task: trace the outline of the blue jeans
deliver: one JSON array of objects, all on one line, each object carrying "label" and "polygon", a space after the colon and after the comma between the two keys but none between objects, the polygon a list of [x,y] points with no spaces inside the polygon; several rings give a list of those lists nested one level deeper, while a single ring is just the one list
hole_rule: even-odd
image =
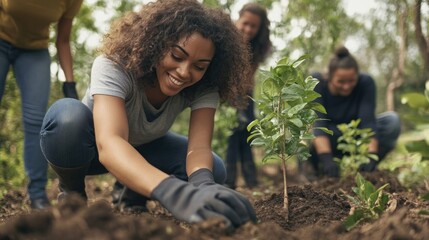
[{"label": "blue jeans", "polygon": [[48,49],[29,50],[17,48],[4,41],[0,40],[0,101],[3,95],[5,87],[6,77],[11,65],[21,93],[22,105],[22,111],[24,127],[24,162],[26,173],[29,179],[28,192],[30,200],[41,198],[46,198],[45,188],[47,181],[47,164],[40,149],[39,140],[39,134],[48,103],[50,88],[50,65],[51,61]]},{"label": "blue jeans", "polygon": [[[67,98],[59,100],[52,105],[46,114],[40,134],[40,142],[44,155],[49,162],[55,166],[63,168],[78,168],[82,166],[89,165],[82,176],[100,174],[108,172],[99,161],[94,132],[93,119],[93,115],[89,108],[78,100]],[[134,147],[149,163],[158,169],[168,174],[173,175],[182,180],[187,180],[186,167],[186,161],[188,141],[186,137],[170,132],[164,136],[151,142]],[[222,159],[214,153],[213,170],[214,179],[218,183],[224,183],[226,176],[226,171]],[[76,179],[76,181],[84,181],[84,179]]]},{"label": "blue jeans", "polygon": [[[376,134],[378,142],[378,155],[380,162],[389,152],[395,148],[397,140],[400,134],[401,125],[399,115],[395,112],[383,112],[385,113],[378,114],[376,120],[377,126],[376,130]],[[337,150],[337,140],[339,136],[335,135],[336,136],[330,137],[330,141],[333,151],[334,156],[339,158],[343,155],[341,151]],[[311,149],[311,161],[316,170],[318,170],[318,164],[319,162],[314,145]]]}]

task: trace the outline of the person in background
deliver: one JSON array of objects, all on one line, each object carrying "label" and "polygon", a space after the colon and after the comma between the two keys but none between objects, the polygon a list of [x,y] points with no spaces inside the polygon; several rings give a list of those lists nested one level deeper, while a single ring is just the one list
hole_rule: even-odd
[{"label": "person in background", "polygon": [[[247,141],[249,134],[247,130],[247,125],[255,119],[253,99],[249,98],[253,95],[253,90],[248,93],[247,100],[248,104],[246,109],[237,109],[238,121],[238,126],[233,130],[232,134],[228,139],[228,143],[226,157],[226,161],[227,177],[225,185],[233,189],[236,187],[237,169],[237,160],[240,160],[243,177],[247,187],[251,188],[257,186],[257,172],[250,145]],[[250,46],[252,57],[251,61],[252,71],[248,77],[253,81],[255,73],[259,65],[264,61],[271,51],[272,44],[269,37],[270,32],[269,27],[270,23],[267,17],[267,12],[265,8],[255,3],[248,3],[240,10],[238,19],[235,25],[245,38]]]},{"label": "person in background", "polygon": [[[328,67],[328,74],[325,76],[318,72],[312,75],[321,81],[314,89],[322,96],[314,101],[321,103],[326,108],[327,114],[318,113],[319,117],[326,120],[316,122],[315,127],[325,127],[333,131],[333,136],[315,128],[314,131],[315,138],[312,144],[311,153],[311,162],[318,173],[324,175],[331,177],[339,177],[339,166],[334,162],[334,157],[341,158],[343,153],[337,149],[337,139],[342,135],[337,126],[339,124],[348,123],[352,120],[361,119],[360,128],[370,128],[375,134],[370,143],[369,148],[369,152],[377,154],[380,161],[394,148],[400,133],[400,120],[398,115],[394,112],[388,112],[382,113],[376,116],[375,112],[376,104],[376,89],[375,82],[372,77],[359,71],[358,63],[345,47],[340,47],[335,51],[335,55],[331,60]],[[362,171],[373,171],[379,162],[371,158],[370,163],[362,165],[359,170]]]},{"label": "person in background", "polygon": [[66,76],[66,81],[63,86],[63,90],[66,97],[77,98],[72,68],[72,57],[70,49],[70,37],[73,19],[78,12],[83,0],[59,0],[55,1],[39,0],[0,0],[0,101],[4,93],[6,78],[11,66],[21,93],[24,130],[24,154],[25,170],[29,179],[28,192],[32,209],[42,209],[50,205],[45,190],[47,179],[47,164],[40,149],[39,138],[39,133],[46,110],[50,91],[50,66],[51,62],[48,49],[50,24],[57,23],[57,34],[56,45],[61,66]]},{"label": "person in background", "polygon": [[[222,218],[229,227],[236,227],[250,220],[256,221],[255,213],[249,201],[241,194],[222,185],[225,179],[225,168],[222,161],[211,149],[215,113],[219,100],[227,101],[234,105],[245,105],[237,101],[252,87],[252,83],[247,77],[249,70],[249,54],[245,43],[231,21],[228,15],[219,10],[207,8],[195,0],[160,0],[142,6],[140,12],[132,12],[116,21],[104,39],[101,49],[102,55],[97,57],[92,66],[91,83],[82,102],[72,99],[62,99],[53,104],[46,114],[40,135],[43,154],[60,179],[59,201],[74,191],[86,199],[85,184],[85,175],[111,172],[124,187],[119,200],[144,207],[148,198],[158,201],[177,218],[191,223],[215,217]],[[187,107],[191,108],[188,138],[169,131],[177,116]],[[132,192],[141,198],[122,198]]]}]

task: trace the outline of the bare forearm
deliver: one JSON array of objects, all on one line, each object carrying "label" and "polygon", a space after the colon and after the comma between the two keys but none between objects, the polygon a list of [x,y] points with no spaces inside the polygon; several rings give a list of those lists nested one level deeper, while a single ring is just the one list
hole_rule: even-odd
[{"label": "bare forearm", "polygon": [[168,177],[168,175],[149,164],[127,141],[119,137],[115,137],[98,145],[99,151],[99,157],[101,162],[119,181],[133,190],[145,196],[150,196],[154,188],[163,180]]},{"label": "bare forearm", "polygon": [[372,138],[368,148],[369,152],[373,153],[377,153],[378,151],[378,140],[376,138]]},{"label": "bare forearm", "polygon": [[330,153],[332,153],[332,149],[329,138],[325,136],[317,136],[314,140],[313,142],[316,150],[317,154]]},{"label": "bare forearm", "polygon": [[68,41],[58,40],[56,44],[57,49],[60,63],[61,67],[64,72],[66,79],[66,81],[72,81],[74,80],[73,69],[73,60],[71,52],[70,44]]},{"label": "bare forearm", "polygon": [[213,154],[210,148],[201,148],[201,149],[189,150],[188,153],[186,163],[186,168],[187,174],[188,176],[199,169],[204,168],[208,168],[206,169],[212,170],[213,166]]}]

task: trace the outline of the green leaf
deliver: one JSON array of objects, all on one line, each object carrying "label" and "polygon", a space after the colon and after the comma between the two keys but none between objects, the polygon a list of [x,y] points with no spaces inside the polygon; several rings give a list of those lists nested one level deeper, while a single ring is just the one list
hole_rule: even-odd
[{"label": "green leaf", "polygon": [[259,138],[255,138],[257,139],[253,139],[250,145],[253,146],[263,146],[265,145],[265,141]]},{"label": "green leaf", "polygon": [[299,104],[295,106],[290,109],[289,108],[288,115],[290,117],[296,114],[301,110],[306,107],[308,103],[303,103]]},{"label": "green leaf", "polygon": [[354,214],[351,215],[347,217],[347,218],[343,223],[347,231],[349,231],[359,224],[363,219],[364,221],[364,211],[360,209],[356,209],[354,213]]},{"label": "green leaf", "polygon": [[313,78],[312,76],[310,76],[305,79],[306,86],[305,89],[308,90],[314,90],[317,85],[320,81],[316,78]]},{"label": "green leaf", "polygon": [[252,139],[256,138],[261,136],[262,134],[258,132],[259,133],[255,133],[250,135],[249,136],[246,141],[248,142],[252,141]]},{"label": "green leaf", "polygon": [[303,126],[303,122],[298,118],[292,118],[294,119],[290,119],[288,120],[294,124],[294,125],[300,128]]},{"label": "green leaf", "polygon": [[328,134],[333,135],[333,131],[328,129],[324,127],[316,127],[314,128],[322,131]]},{"label": "green leaf", "polygon": [[322,96],[318,93],[313,91],[306,90],[305,94],[305,98],[306,102],[310,102],[313,101],[318,98]]},{"label": "green leaf", "polygon": [[289,63],[289,59],[287,57],[280,59],[277,63],[277,65],[288,65]]},{"label": "green leaf", "polygon": [[274,154],[272,154],[264,156],[264,159],[263,157],[262,162],[264,162],[264,163],[270,160],[278,160],[279,158],[279,156]]},{"label": "green leaf", "polygon": [[308,106],[309,108],[321,113],[326,114],[327,114],[326,110],[323,105],[319,104],[321,103],[314,102],[310,102]]},{"label": "green leaf", "polygon": [[302,56],[292,63],[292,65],[295,69],[296,68],[300,65],[307,59],[309,58],[309,55],[304,55]]},{"label": "green leaf", "polygon": [[429,201],[429,192],[425,194],[421,197],[423,200]]},{"label": "green leaf", "polygon": [[250,123],[249,123],[247,127],[247,131],[249,131],[250,132],[252,128],[258,124],[259,124],[259,120],[257,119],[254,120]]}]

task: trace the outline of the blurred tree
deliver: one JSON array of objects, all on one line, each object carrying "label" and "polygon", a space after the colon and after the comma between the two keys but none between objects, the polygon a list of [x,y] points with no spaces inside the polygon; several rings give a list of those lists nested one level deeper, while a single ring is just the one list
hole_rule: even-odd
[{"label": "blurred tree", "polygon": [[319,70],[326,66],[329,58],[334,50],[338,45],[343,44],[347,36],[353,34],[361,25],[348,16],[343,8],[340,0],[301,0],[299,1],[289,1],[284,17],[273,33],[278,36],[282,36],[286,41],[286,48],[281,51],[281,56],[299,56],[303,54],[310,54],[312,58],[306,63],[304,69],[311,70]]},{"label": "blurred tree", "polygon": [[416,40],[419,50],[421,56],[423,60],[423,65],[425,72],[425,79],[426,81],[429,76],[429,28],[427,19],[425,19],[426,26],[427,28],[427,33],[426,31],[427,36],[426,37],[424,31],[423,33],[422,24],[422,0],[417,0],[415,1],[414,10],[414,18],[415,36]]}]

